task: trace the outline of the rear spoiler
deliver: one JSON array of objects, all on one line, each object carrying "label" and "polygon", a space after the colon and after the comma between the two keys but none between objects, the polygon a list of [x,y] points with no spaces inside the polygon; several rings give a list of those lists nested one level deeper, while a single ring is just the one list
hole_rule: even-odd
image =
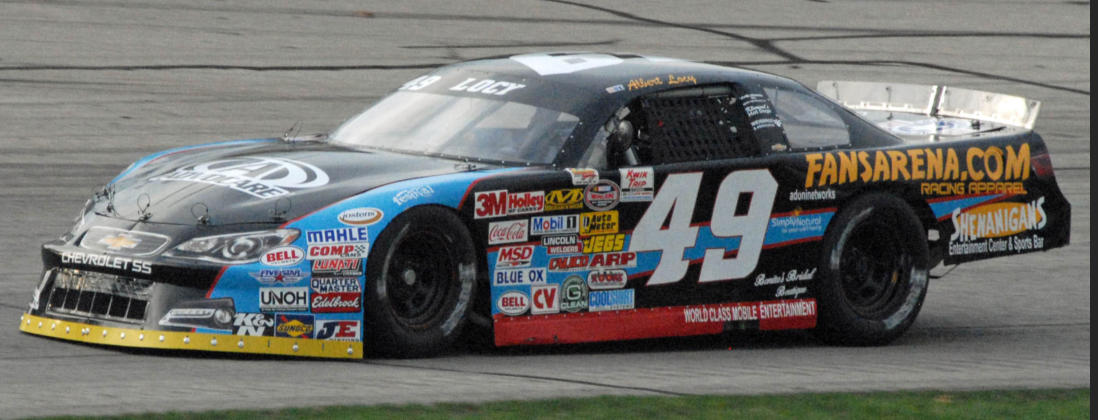
[{"label": "rear spoiler", "polygon": [[910,113],[939,116],[973,119],[1032,129],[1040,108],[1040,102],[1016,96],[966,89],[935,85],[931,86],[895,83],[844,81],[820,81],[817,87],[818,92],[851,109]]}]

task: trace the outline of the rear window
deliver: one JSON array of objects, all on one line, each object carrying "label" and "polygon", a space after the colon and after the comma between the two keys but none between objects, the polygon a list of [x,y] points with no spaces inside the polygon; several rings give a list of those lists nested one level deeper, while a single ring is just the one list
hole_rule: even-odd
[{"label": "rear window", "polygon": [[828,103],[804,93],[776,87],[764,87],[765,92],[776,110],[777,116],[781,120],[790,148],[823,148],[850,145],[850,128],[841,117]]}]

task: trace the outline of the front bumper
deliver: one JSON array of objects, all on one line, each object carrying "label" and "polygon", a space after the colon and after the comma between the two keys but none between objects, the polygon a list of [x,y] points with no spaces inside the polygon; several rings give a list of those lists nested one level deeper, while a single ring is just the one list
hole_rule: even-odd
[{"label": "front bumper", "polygon": [[244,336],[176,331],[166,331],[99,325],[56,319],[24,313],[20,318],[20,331],[31,334],[59,339],[93,344],[153,349],[186,350],[331,358],[361,358],[363,349],[362,342],[345,342],[322,340],[256,336]]}]

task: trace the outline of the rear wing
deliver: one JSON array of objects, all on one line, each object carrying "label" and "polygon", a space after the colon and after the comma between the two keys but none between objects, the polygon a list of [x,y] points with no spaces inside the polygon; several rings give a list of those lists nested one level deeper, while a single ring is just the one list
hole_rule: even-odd
[{"label": "rear wing", "polygon": [[1040,102],[1016,96],[966,89],[934,85],[922,85],[876,82],[842,81],[820,81],[817,87],[818,92],[853,110],[863,110],[896,112],[971,119],[993,122],[1028,129],[1032,129],[1040,108]]}]

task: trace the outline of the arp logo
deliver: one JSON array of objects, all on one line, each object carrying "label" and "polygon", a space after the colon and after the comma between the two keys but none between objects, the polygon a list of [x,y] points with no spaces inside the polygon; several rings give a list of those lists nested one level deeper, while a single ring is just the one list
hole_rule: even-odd
[{"label": "arp logo", "polygon": [[359,321],[333,320],[323,320],[315,322],[315,338],[325,340],[348,341],[358,341],[361,329]]},{"label": "arp logo", "polygon": [[501,217],[507,215],[508,194],[507,190],[495,190],[493,191],[479,192],[475,194],[475,200],[474,217],[478,219],[483,218]]},{"label": "arp logo", "polygon": [[542,314],[551,314],[560,312],[560,299],[559,286],[555,284],[550,285],[531,286],[531,314],[535,315]]},{"label": "arp logo", "polygon": [[563,189],[550,191],[546,196],[545,211],[569,210],[574,209],[579,209],[583,207],[583,189],[579,188]]},{"label": "arp logo", "polygon": [[496,268],[506,268],[529,267],[532,260],[533,252],[535,247],[531,245],[501,247],[498,252]]}]

